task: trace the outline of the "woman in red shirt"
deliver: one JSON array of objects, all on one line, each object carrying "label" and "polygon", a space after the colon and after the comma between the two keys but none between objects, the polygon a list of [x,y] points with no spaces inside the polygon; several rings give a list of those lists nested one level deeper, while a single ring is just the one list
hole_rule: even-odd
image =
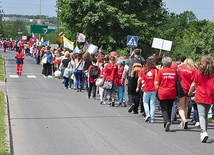
[{"label": "woman in red shirt", "polygon": [[190,98],[192,97],[188,96],[188,92],[191,84],[193,81],[193,77],[195,73],[196,69],[194,67],[194,63],[192,59],[188,58],[187,58],[179,69],[178,72],[179,80],[181,81],[181,85],[184,91],[185,95],[184,97],[179,98],[179,100],[177,104],[178,110],[179,110],[179,114],[182,120],[180,126],[181,127],[184,129],[188,129],[188,123],[186,119],[186,118],[188,111],[188,104],[190,100]]},{"label": "woman in red shirt", "polygon": [[199,119],[201,130],[200,138],[202,143],[206,143],[208,138],[207,130],[208,122],[208,112],[212,104],[214,104],[214,59],[209,55],[206,55],[202,56],[197,65],[198,67],[198,69],[195,73],[193,83],[192,83],[188,93],[188,95],[192,95],[193,92],[196,87],[196,92],[195,97],[194,99],[197,104],[198,108],[199,115]]},{"label": "woman in red shirt", "polygon": [[158,92],[158,99],[160,100],[160,104],[163,117],[164,121],[164,127],[166,132],[168,132],[170,130],[171,120],[171,112],[174,100],[175,100],[176,96],[176,70],[172,68],[171,67],[172,59],[169,57],[165,57],[162,59],[162,63],[164,68],[160,70],[159,71],[157,77],[157,85],[159,85]]},{"label": "woman in red shirt", "polygon": [[145,111],[146,117],[145,116],[145,121],[148,122],[151,117],[151,121],[149,122],[153,123],[154,122],[155,108],[155,104],[157,100],[156,97],[156,92],[154,84],[155,80],[155,78],[157,75],[158,71],[156,68],[156,66],[155,59],[151,57],[146,60],[146,62],[145,66],[143,70],[138,78],[138,85],[136,89],[137,93],[138,92],[140,87],[140,83],[141,81],[144,86],[143,103]]},{"label": "woman in red shirt", "polygon": [[116,93],[117,87],[117,79],[118,67],[116,61],[117,63],[117,56],[116,52],[111,52],[110,55],[109,59],[110,63],[108,63],[105,67],[103,71],[104,81],[111,82],[113,84],[111,89],[109,89],[103,88],[107,91],[105,92],[110,95],[111,101],[111,105],[114,106],[115,104]]}]

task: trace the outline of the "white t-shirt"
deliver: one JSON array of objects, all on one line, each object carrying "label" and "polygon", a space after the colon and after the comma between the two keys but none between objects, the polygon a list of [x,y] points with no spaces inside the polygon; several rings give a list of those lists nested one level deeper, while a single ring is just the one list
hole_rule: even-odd
[{"label": "white t-shirt", "polygon": [[[81,61],[81,60],[78,62],[78,60],[76,58],[74,62],[75,62],[75,70],[77,68],[77,70],[83,70],[83,67],[84,67],[84,61]],[[79,65],[79,63],[82,63]],[[78,67],[78,68],[77,68]]]}]

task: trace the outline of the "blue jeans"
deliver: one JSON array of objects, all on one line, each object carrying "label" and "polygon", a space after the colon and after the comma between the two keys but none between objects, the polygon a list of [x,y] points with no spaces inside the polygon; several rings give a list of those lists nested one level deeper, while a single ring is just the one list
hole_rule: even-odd
[{"label": "blue jeans", "polygon": [[[155,109],[156,99],[157,101],[156,95],[156,91],[152,91],[154,92],[144,92],[143,97],[143,102],[146,116],[150,116],[152,121],[154,119]],[[149,103],[150,105],[150,111],[149,108]]]},{"label": "blue jeans", "polygon": [[122,103],[125,99],[125,90],[124,86],[118,86],[118,93],[119,99],[119,103]]},{"label": "blue jeans", "polygon": [[171,113],[171,121],[174,121],[177,107],[177,102],[175,98],[175,102],[174,100]]},{"label": "blue jeans", "polygon": [[75,72],[76,84],[76,89],[78,89],[82,87],[82,70],[78,70]]},{"label": "blue jeans", "polygon": [[69,78],[63,76],[64,81],[63,79],[64,85],[65,86],[63,87],[68,88]]},{"label": "blue jeans", "polygon": [[197,105],[195,102],[194,104],[192,104],[194,110],[193,114],[195,122],[199,122],[199,117]]}]

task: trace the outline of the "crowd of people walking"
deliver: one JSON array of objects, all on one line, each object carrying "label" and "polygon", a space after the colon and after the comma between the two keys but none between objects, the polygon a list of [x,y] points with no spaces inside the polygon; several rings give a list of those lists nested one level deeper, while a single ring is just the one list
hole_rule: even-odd
[{"label": "crowd of people walking", "polygon": [[[53,49],[33,45],[30,50],[31,56],[35,59],[37,64],[42,64],[43,67],[42,72],[45,78],[52,75],[62,80],[64,89],[72,89],[80,92],[83,90],[87,91],[87,95],[88,99],[98,99],[97,96],[99,93],[100,104],[106,104],[110,106],[127,107],[128,112],[135,114],[142,113],[144,117],[145,122],[155,123],[155,115],[156,107],[160,108],[163,119],[163,126],[165,131],[169,133],[171,124],[177,119],[178,114],[180,117],[180,122],[179,127],[185,130],[189,128],[187,119],[193,107],[194,111],[192,120],[195,121],[195,126],[200,126],[201,130],[200,138],[202,143],[207,142],[208,136],[207,130],[208,122],[208,114],[212,112],[212,106],[214,103],[214,58],[209,55],[203,55],[195,64],[192,59],[181,56],[179,61],[175,62],[172,58],[166,55],[160,56],[153,55],[145,59],[142,56],[142,49],[134,49],[132,53],[126,57],[119,56],[117,52],[113,51],[107,54],[102,52],[91,53],[83,51],[76,53],[61,48]],[[19,59],[24,57],[20,50],[16,55],[17,61],[21,64],[24,62]],[[21,65],[17,64],[17,74],[21,74],[19,69]]]}]

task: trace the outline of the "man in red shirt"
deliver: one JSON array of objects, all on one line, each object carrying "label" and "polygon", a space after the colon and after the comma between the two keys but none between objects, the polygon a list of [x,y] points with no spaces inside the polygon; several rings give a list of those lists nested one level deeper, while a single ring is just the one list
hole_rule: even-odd
[{"label": "man in red shirt", "polygon": [[17,75],[21,75],[22,73],[22,69],[23,65],[24,55],[21,49],[19,49],[19,50],[16,54],[15,56],[17,65],[17,67],[16,71]]}]

